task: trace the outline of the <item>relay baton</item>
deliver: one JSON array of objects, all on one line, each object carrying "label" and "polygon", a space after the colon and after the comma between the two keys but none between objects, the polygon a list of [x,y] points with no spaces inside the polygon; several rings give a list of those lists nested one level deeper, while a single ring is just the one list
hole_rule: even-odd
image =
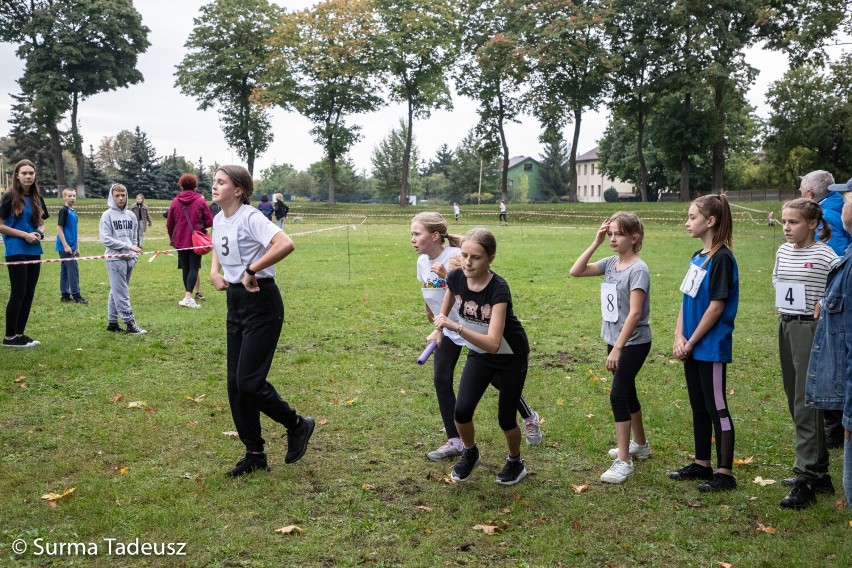
[{"label": "relay baton", "polygon": [[428,344],[428,345],[424,350],[417,360],[417,364],[423,365],[428,359],[436,348],[437,344],[434,340]]}]

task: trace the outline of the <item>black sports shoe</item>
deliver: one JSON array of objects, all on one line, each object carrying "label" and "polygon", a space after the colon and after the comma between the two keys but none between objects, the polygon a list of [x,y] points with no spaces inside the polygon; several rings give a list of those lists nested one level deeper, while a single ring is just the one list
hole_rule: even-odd
[{"label": "black sports shoe", "polygon": [[26,335],[21,335],[20,338],[25,347],[33,347],[41,344],[41,342],[33,339]]},{"label": "black sports shoe", "polygon": [[20,335],[10,339],[3,338],[3,347],[14,347],[18,348],[29,347]]},{"label": "black sports shoe", "polygon": [[803,509],[816,502],[816,495],[814,491],[804,479],[799,479],[792,489],[780,502],[780,507],[798,510]]},{"label": "black sports shoe", "polygon": [[698,485],[698,490],[702,492],[714,492],[732,490],[736,488],[737,486],[736,478],[731,475],[722,474],[717,472],[713,474],[712,479]]},{"label": "black sports shoe", "polygon": [[226,472],[226,475],[233,477],[239,477],[258,470],[266,471],[270,471],[265,454],[257,454],[247,453],[237,464]]},{"label": "black sports shoe", "polygon": [[72,301],[72,297],[68,294],[62,294],[61,298],[61,302],[70,302]]},{"label": "black sports shoe", "polygon": [[81,296],[75,296],[77,297],[73,297],[73,302],[78,304],[87,305],[90,303]]},{"label": "black sports shoe", "polygon": [[127,326],[126,330],[125,330],[127,334],[142,335],[147,333],[147,330],[141,329],[135,321],[136,320],[131,320],[130,322],[126,322],[126,326]]},{"label": "black sports shoe", "polygon": [[311,417],[302,417],[298,426],[287,430],[286,435],[288,439],[288,450],[285,459],[285,463],[290,464],[299,460],[306,452],[309,440],[313,433],[315,425],[315,420]]},{"label": "black sports shoe", "polygon": [[713,471],[711,467],[702,466],[694,462],[679,469],[679,470],[668,473],[668,477],[675,480],[699,480],[697,479],[710,480],[713,478]]},{"label": "black sports shoe", "polygon": [[118,322],[109,322],[106,331],[111,332],[124,332],[124,328],[123,330]]},{"label": "black sports shoe", "polygon": [[454,482],[464,482],[468,480],[474,469],[480,462],[480,454],[477,446],[474,445],[472,448],[464,450],[461,456],[451,472],[451,477]]},{"label": "black sports shoe", "polygon": [[496,477],[496,483],[503,485],[513,485],[518,483],[524,479],[528,473],[524,465],[523,460],[519,459],[515,460],[507,458],[506,463],[503,469]]}]

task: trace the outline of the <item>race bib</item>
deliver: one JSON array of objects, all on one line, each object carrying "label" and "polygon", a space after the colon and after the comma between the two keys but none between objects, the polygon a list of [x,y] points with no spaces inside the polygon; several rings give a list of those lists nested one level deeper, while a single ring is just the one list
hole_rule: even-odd
[{"label": "race bib", "polygon": [[217,228],[214,232],[213,239],[219,261],[222,265],[235,266],[242,266],[243,264],[239,251],[237,230],[236,226],[223,226]]},{"label": "race bib", "polygon": [[610,322],[618,322],[618,310],[616,285],[612,283],[601,283],[601,309],[603,321]]},{"label": "race bib", "polygon": [[680,290],[683,293],[693,298],[695,298],[703,281],[707,274],[706,270],[694,264],[690,264],[690,267],[681,285]]},{"label": "race bib", "polygon": [[775,290],[775,304],[777,308],[792,311],[804,311],[806,308],[805,285],[801,283],[777,282]]}]

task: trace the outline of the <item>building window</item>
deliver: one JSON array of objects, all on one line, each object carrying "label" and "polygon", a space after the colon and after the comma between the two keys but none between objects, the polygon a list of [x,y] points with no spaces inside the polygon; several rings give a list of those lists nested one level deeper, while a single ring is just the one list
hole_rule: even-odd
[{"label": "building window", "polygon": [[591,165],[591,175],[595,175],[595,165],[593,162]]},{"label": "building window", "polygon": [[587,186],[584,185],[583,188],[583,192],[584,196],[586,196],[588,195]]},{"label": "building window", "polygon": [[524,171],[532,171],[533,167],[533,164],[531,163],[525,163],[524,166]]},{"label": "building window", "polygon": [[601,185],[598,185],[598,196],[601,196]]},{"label": "building window", "polygon": [[588,175],[588,164],[584,164],[583,173],[583,175]]}]

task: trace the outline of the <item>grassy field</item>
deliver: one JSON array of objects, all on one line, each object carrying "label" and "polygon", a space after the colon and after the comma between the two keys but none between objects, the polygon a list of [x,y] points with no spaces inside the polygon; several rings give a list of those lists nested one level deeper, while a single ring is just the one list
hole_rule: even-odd
[{"label": "grassy field", "polygon": [[[200,311],[178,307],[182,289],[174,257],[142,258],[132,276],[131,299],[139,323],[150,332],[140,337],[106,334],[107,276],[102,261],[81,262],[82,291],[90,306],[59,303],[58,264],[44,264],[27,334],[42,341],[41,347],[0,351],[0,492],[3,496],[0,565],[173,566],[723,566],[848,566],[852,548],[841,484],[842,452],[832,449],[831,470],[839,493],[800,513],[780,509],[781,479],[791,474],[794,434],[780,380],[771,272],[781,230],[765,226],[766,212],[779,203],[749,204],[755,211],[736,208],[735,248],[741,274],[741,301],[727,388],[736,431],[738,491],[719,495],[701,495],[692,483],[673,483],[664,473],[686,464],[693,449],[690,411],[680,364],[671,356],[671,339],[680,299],[679,287],[691,253],[701,246],[683,230],[686,204],[629,204],[647,223],[643,256],[651,270],[653,347],[638,384],[653,455],[625,485],[611,486],[597,480],[611,462],[605,452],[615,443],[600,327],[598,279],[569,279],[568,268],[615,205],[513,207],[509,226],[497,226],[496,206],[469,206],[451,232],[462,233],[476,225],[491,226],[499,241],[494,270],[506,278],[532,344],[531,367],[524,395],[544,419],[542,446],[522,449],[531,476],[510,489],[493,483],[507,451],[497,424],[495,392],[487,393],[475,417],[483,463],[465,486],[445,483],[453,464],[428,462],[424,454],[444,441],[429,367],[415,364],[430,328],[424,317],[408,234],[413,208],[294,206],[288,226],[298,250],[278,266],[286,319],[270,379],[284,398],[319,422],[307,455],[295,465],[284,465],[283,428],[263,418],[272,471],[230,481],[223,474],[244,452],[238,440],[223,433],[233,430],[225,389],[225,297],[202,280],[206,301]],[[82,254],[102,254],[95,223],[103,205],[84,206]],[[185,543],[185,556],[133,556],[134,543]],[[167,248],[163,219],[157,215],[145,249]],[[96,543],[85,555],[59,543]],[[52,506],[42,495],[75,489]],[[0,301],[8,298],[8,278],[0,276]],[[29,546],[22,555],[12,551],[18,538]],[[476,525],[496,525],[495,535],[484,534]],[[764,486],[753,482],[757,476],[779,482]],[[300,528],[287,535],[276,530],[293,524]]]}]

